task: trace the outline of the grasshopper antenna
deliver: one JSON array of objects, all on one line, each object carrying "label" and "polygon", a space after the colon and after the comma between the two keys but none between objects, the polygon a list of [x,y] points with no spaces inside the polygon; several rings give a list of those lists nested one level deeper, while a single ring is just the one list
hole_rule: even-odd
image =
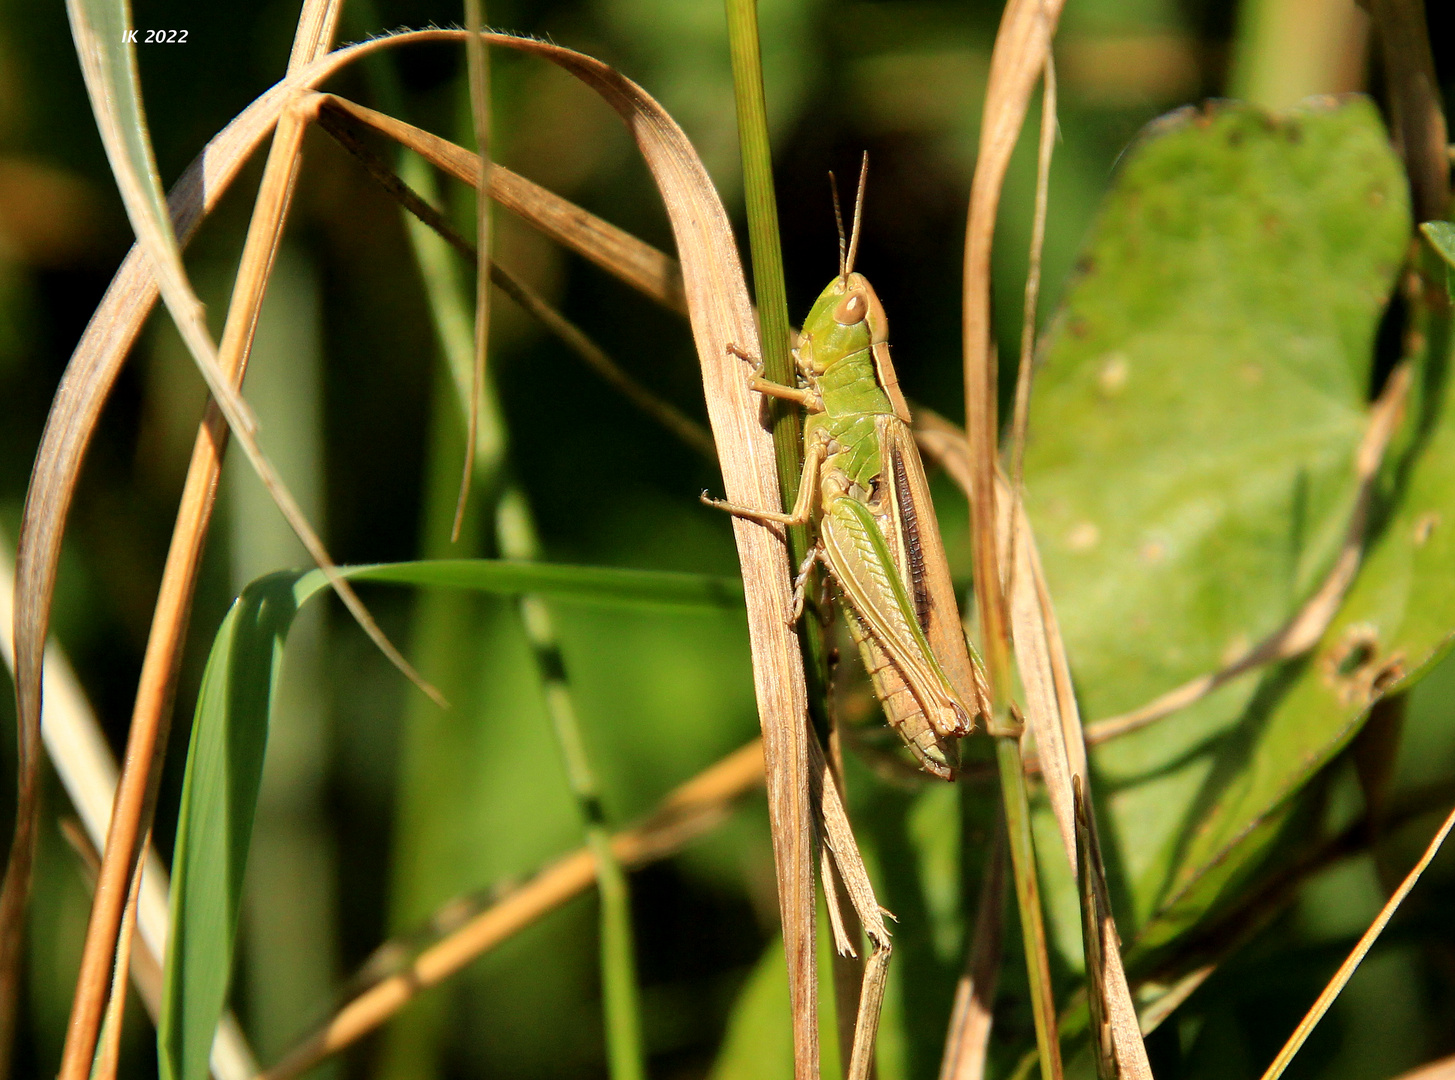
[{"label": "grasshopper antenna", "polygon": [[839,245],[839,276],[841,283],[847,280],[848,264],[846,255],[847,249],[836,180],[834,173],[830,169],[829,176],[834,214],[837,228]]},{"label": "grasshopper antenna", "polygon": [[[868,154],[866,150],[863,155],[852,226],[846,259],[842,263],[841,277],[846,277],[853,269],[859,241],[861,219],[868,166]],[[840,234],[842,238],[842,227],[840,223]]]}]

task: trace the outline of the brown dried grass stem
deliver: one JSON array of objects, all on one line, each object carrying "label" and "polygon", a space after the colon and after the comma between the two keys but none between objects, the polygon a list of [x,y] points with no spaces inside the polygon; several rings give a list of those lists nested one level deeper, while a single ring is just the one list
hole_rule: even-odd
[{"label": "brown dried grass stem", "polygon": [[[681,314],[688,314],[680,264],[674,259],[636,237],[492,161],[490,168],[488,194],[490,199],[654,301]],[[320,124],[332,132],[349,126],[350,121],[383,134],[463,183],[478,188],[482,176],[479,156],[427,131],[335,95],[320,95],[316,105]]]},{"label": "brown dried grass stem", "polygon": [[[1023,472],[1036,341],[1037,314],[1039,306],[1043,251],[1049,198],[1049,175],[1057,131],[1057,87],[1053,57],[1048,48],[1044,67],[1034,214],[1025,288],[1021,336],[1011,435],[1011,521],[1018,521],[1023,500]],[[1010,549],[1005,570],[1007,577],[1006,592],[1013,596],[1015,591],[1017,528],[1010,531]]]},{"label": "brown dried grass stem", "polygon": [[[420,951],[401,968],[378,980],[342,1007],[322,1028],[301,1042],[258,1080],[291,1080],[378,1027],[424,989],[445,980],[485,952],[589,888],[596,880],[595,859],[585,846],[556,861],[433,944]],[[669,856],[724,821],[737,801],[763,781],[763,747],[757,739],[712,766],[671,793],[647,820],[612,837],[611,849],[624,868],[636,868]],[[402,946],[389,951],[405,952]]]},{"label": "brown dried grass stem", "polygon": [[[640,410],[710,462],[716,463],[716,449],[708,430],[628,374],[603,348],[524,282],[492,260],[488,264],[490,281],[542,324],[554,336]],[[357,136],[354,129],[336,110],[321,108],[317,111],[319,125],[337,140],[396,201],[474,264],[477,260],[477,248],[455,229],[445,216],[398,176],[384,158],[367,147]]]}]

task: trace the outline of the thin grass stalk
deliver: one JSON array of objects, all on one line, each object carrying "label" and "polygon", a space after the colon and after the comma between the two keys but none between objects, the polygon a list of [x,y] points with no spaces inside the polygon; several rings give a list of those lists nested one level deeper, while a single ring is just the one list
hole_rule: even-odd
[{"label": "thin grass stalk", "polygon": [[1455,810],[1451,810],[1421,857],[1380,911],[1263,1075],[1261,1080],[1278,1080],[1370,950],[1401,904],[1435,856],[1455,824]]},{"label": "thin grass stalk", "polygon": [[[611,1080],[644,1080],[645,1071],[629,885],[621,863],[613,852],[598,781],[593,770],[573,700],[565,664],[546,603],[538,597],[521,596],[518,607],[543,686],[548,711],[569,786],[582,821],[584,835],[595,864],[600,905],[599,925],[604,1017]],[[505,492],[497,512],[497,537],[502,557],[535,561],[541,554],[526,500],[518,488],[512,487]]]},{"label": "thin grass stalk", "polygon": [[[790,335],[762,69],[756,0],[725,0],[755,295],[760,329],[760,346],[765,378],[786,385],[795,385],[796,373],[789,353]],[[780,901],[787,964],[796,1080],[817,1080],[820,1066],[816,1014],[817,987],[815,937],[816,921],[811,870],[797,891],[785,890],[780,856]],[[802,470],[802,420],[796,409],[773,402],[773,441],[784,510],[791,509],[797,496]],[[825,686],[822,643],[816,628],[809,628],[804,667],[810,707],[819,713]],[[800,565],[811,543],[806,526],[789,527],[788,542],[791,565]],[[792,848],[803,865],[813,866],[811,836],[775,837],[775,847]]]},{"label": "thin grass stalk", "polygon": [[[1004,920],[1006,878],[1006,831],[997,826],[983,873],[974,912],[973,930],[966,950],[965,966],[957,986],[938,1080],[984,1080],[993,1018],[993,1010],[1001,963],[1001,943]],[[962,805],[971,794],[969,786],[962,783],[960,790]],[[966,831],[965,816],[962,812],[962,830]],[[966,904],[966,921],[971,916]]]},{"label": "thin grass stalk", "polygon": [[[60,1073],[62,1080],[81,1080],[90,1071],[110,987],[125,998],[126,980],[112,978],[113,969],[126,966],[129,957],[117,951],[134,875],[154,811],[160,777],[159,760],[165,752],[181,652],[229,426],[214,401],[209,407],[195,445],[142,668],[124,764],[83,950],[81,967]],[[258,269],[241,304],[230,304],[228,325],[217,358],[223,378],[233,387],[241,382],[267,276],[290,197],[303,133],[303,122],[285,109],[270,153],[258,209],[249,230],[243,265],[249,266],[248,249]],[[332,38],[340,4],[335,0],[307,4],[299,23],[299,37],[308,42],[290,57],[290,75],[322,56]]]},{"label": "thin grass stalk", "polygon": [[1018,736],[1004,735],[995,740],[1015,888],[1022,924],[1021,932],[1043,1080],[1052,1080],[1061,1076],[1062,1068],[1053,992],[1047,960],[1048,956],[1023,760]]},{"label": "thin grass stalk", "polygon": [[[449,978],[484,953],[590,888],[596,879],[596,856],[585,846],[557,860],[409,960],[407,964],[364,989],[342,1006],[328,1022],[301,1042],[257,1080],[292,1080],[379,1027],[422,991]],[[635,868],[667,857],[727,819],[737,801],[764,782],[763,744],[757,740],[725,757],[674,790],[644,822],[611,836],[611,851],[623,866]]]},{"label": "thin grass stalk", "polygon": [[[596,865],[600,898],[600,938],[604,1022],[612,1080],[640,1080],[645,1074],[629,887],[624,871],[612,851],[603,805],[575,709],[565,666],[547,605],[539,597],[521,596],[517,606],[543,689],[546,705],[570,789],[580,814],[584,835]],[[471,356],[462,334],[445,328],[464,326],[468,313],[454,273],[438,263],[443,250],[425,252],[424,247],[440,248],[422,228],[408,230],[428,282],[427,294],[437,325],[454,392],[437,399],[436,405],[465,420],[470,468],[488,500],[495,500],[495,546],[505,559],[536,560],[542,554],[525,495],[507,479],[507,445],[500,405],[493,382],[479,379],[478,289],[475,348]],[[459,249],[459,239],[441,218],[433,222],[442,238]],[[479,284],[488,289],[492,265],[486,257],[477,264],[486,271]],[[451,535],[458,538],[463,500],[457,506]],[[481,416],[488,417],[486,438],[474,439]],[[489,212],[482,193],[480,214]],[[489,175],[488,164],[482,164],[481,175]]]},{"label": "thin grass stalk", "polygon": [[1043,1080],[1060,1080],[1059,1045],[1020,747],[1021,721],[1010,711],[1011,651],[1009,619],[997,549],[996,473],[998,468],[997,365],[989,318],[991,251],[998,205],[1010,156],[1019,137],[1034,84],[1043,75],[1062,0],[1009,0],[1001,21],[992,57],[981,128],[980,149],[971,189],[964,258],[963,344],[974,573],[977,603],[994,711],[989,727],[996,739],[1010,846]]}]

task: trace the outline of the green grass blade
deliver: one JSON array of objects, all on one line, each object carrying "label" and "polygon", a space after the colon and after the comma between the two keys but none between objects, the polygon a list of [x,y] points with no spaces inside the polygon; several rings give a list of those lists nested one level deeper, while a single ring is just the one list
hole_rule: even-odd
[{"label": "green grass blade", "polygon": [[[167,959],[163,1012],[159,1025],[162,1076],[168,1080],[204,1080],[211,1041],[226,998],[242,883],[260,782],[270,714],[288,632],[300,608],[329,585],[322,571],[283,571],[259,579],[245,588],[218,629],[205,671],[189,747],[173,866],[172,937]],[[502,595],[550,595],[579,602],[713,611],[741,605],[741,587],[734,581],[702,575],[482,560],[456,560],[342,568],[352,580],[449,588]]]},{"label": "green grass blade", "polygon": [[159,1067],[163,1080],[205,1080],[213,1035],[227,995],[244,869],[262,771],[270,706],[280,670],[283,644],[299,605],[296,574],[272,574],[250,585],[233,605],[217,633],[202,682],[188,756],[173,863],[172,932],[166,958],[163,1007],[158,1026]]},{"label": "green grass blade", "polygon": [[[734,83],[755,296],[762,328],[761,343],[766,378],[785,385],[794,385],[795,375],[789,353],[789,325],[763,81],[756,0],[726,0],[730,49]],[[795,408],[775,408],[774,439],[785,509],[792,506],[800,479],[801,459],[801,418]],[[800,559],[807,532],[799,526],[794,532],[794,559]]]},{"label": "green grass blade", "polygon": [[603,567],[576,566],[504,559],[500,560],[436,560],[344,568],[344,574],[354,580],[452,588],[505,595],[533,594],[597,605],[702,611],[739,609],[743,603],[743,587],[738,579],[702,574]]}]

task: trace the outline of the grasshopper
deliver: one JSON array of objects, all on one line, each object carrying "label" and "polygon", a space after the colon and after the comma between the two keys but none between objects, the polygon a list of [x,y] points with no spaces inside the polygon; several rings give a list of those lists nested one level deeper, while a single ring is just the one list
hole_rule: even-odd
[{"label": "grasshopper", "polygon": [[910,414],[890,359],[885,311],[867,278],[854,271],[865,177],[861,174],[850,241],[846,248],[836,191],[833,204],[840,223],[839,272],[813,304],[793,352],[800,385],[786,386],[763,378],[762,362],[729,345],[730,352],[755,365],[748,381],[756,392],[799,404],[808,413],[804,425],[804,466],[795,506],[790,513],[756,509],[702,497],[704,502],[746,519],[792,525],[816,522],[816,539],[795,580],[794,618],[802,614],[807,579],[816,561],[823,564],[844,601],[848,622],[887,718],[926,772],[953,780],[959,759],[955,740],[971,731],[977,718],[992,715],[981,662],[964,635],[922,462],[909,427]]}]

